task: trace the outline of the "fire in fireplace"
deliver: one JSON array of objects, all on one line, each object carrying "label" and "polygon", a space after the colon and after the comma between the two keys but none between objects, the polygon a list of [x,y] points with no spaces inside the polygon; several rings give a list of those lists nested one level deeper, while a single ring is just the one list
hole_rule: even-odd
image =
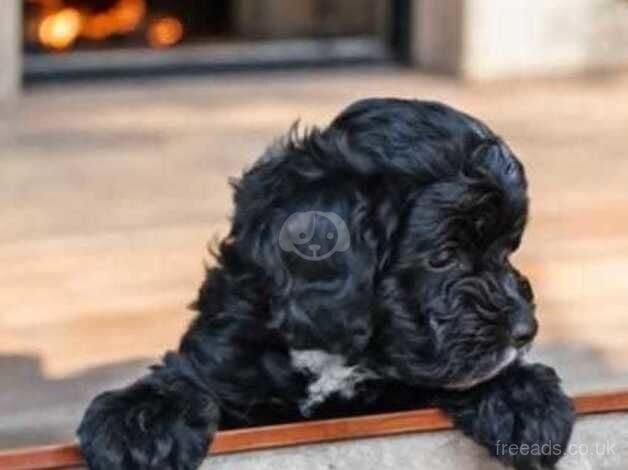
[{"label": "fire in fireplace", "polygon": [[155,48],[170,47],[182,40],[184,29],[181,19],[165,11],[149,11],[145,0],[105,0],[89,1],[55,0],[28,0],[26,11],[26,36],[28,45],[34,45],[50,51],[62,51],[74,48],[79,41],[95,43],[110,39],[132,38],[136,43],[143,40],[147,45]]},{"label": "fire in fireplace", "polygon": [[185,39],[197,37],[199,32],[205,34],[221,33],[221,23],[225,22],[226,1],[201,2],[194,0],[161,1],[155,0],[25,0],[25,43],[28,52],[59,52],[81,49],[148,46],[157,49],[166,48],[176,45]]},{"label": "fire in fireplace", "polygon": [[127,71],[137,73],[148,70],[180,71],[236,67],[240,64],[257,66],[335,62],[344,63],[386,60],[392,56],[398,29],[397,20],[404,17],[398,6],[409,0],[113,0],[24,0],[24,18],[25,76],[27,80],[49,77],[123,74]]}]

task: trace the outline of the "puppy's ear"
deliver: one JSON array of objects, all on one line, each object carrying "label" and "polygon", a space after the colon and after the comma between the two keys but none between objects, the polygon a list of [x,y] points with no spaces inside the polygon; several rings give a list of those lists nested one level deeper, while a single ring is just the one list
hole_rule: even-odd
[{"label": "puppy's ear", "polygon": [[480,175],[486,177],[498,186],[502,188],[510,191],[514,190],[525,191],[527,187],[527,183],[523,166],[513,153],[501,139],[491,139],[483,142],[474,150],[469,159],[466,166],[466,173],[471,176]]}]

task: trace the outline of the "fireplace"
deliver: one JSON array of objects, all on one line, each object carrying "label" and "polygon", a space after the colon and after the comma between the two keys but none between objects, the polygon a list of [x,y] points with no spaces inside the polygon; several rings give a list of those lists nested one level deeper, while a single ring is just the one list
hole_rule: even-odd
[{"label": "fireplace", "polygon": [[402,33],[403,6],[408,0],[228,0],[24,0],[23,23],[26,79],[143,73],[228,69],[245,66],[269,67],[323,63],[347,63],[389,60],[402,49],[398,39]]}]

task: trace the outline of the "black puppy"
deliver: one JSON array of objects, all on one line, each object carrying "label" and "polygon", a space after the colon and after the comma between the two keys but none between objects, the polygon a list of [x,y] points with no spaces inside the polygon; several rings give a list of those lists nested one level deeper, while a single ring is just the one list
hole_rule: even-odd
[{"label": "black puppy", "polygon": [[440,103],[389,99],[367,99],[351,105],[324,130],[315,129],[300,137],[296,131],[274,146],[235,185],[235,211],[230,235],[220,244],[216,267],[209,269],[195,306],[199,314],[182,340],[178,352],[169,353],[151,373],[125,389],[100,394],[89,407],[78,432],[82,451],[91,469],[197,469],[217,428],[437,405],[451,414],[457,426],[496,456],[520,469],[551,467],[565,450],[575,417],[554,370],[540,364],[528,365],[521,360],[537,330],[532,290],[526,278],[511,265],[509,257],[521,241],[528,210],[524,169],[505,143],[480,121]]}]

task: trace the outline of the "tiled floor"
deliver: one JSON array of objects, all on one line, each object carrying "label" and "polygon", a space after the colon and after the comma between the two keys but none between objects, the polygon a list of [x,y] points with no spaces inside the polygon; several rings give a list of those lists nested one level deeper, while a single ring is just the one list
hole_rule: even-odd
[{"label": "tiled floor", "polygon": [[[507,139],[527,166],[532,196],[532,221],[516,263],[530,273],[537,291],[542,329],[539,348],[564,370],[571,390],[597,389],[628,384],[628,75],[572,79],[468,85],[395,69],[354,69],[211,77],[165,81],[71,85],[29,91],[19,103],[0,112],[0,352],[3,387],[0,410],[5,426],[0,426],[0,445],[59,437],[26,432],[29,413],[41,402],[40,417],[49,405],[71,421],[93,390],[136,374],[137,366],[116,368],[111,365],[141,358],[154,358],[173,347],[191,316],[185,309],[201,279],[207,241],[226,230],[231,201],[226,177],[235,176],[261,153],[266,145],[299,117],[307,124],[324,124],[353,99],[379,94],[444,100],[482,118]],[[38,401],[20,391],[37,383],[50,396]],[[66,392],[75,412],[65,414],[63,398]],[[29,370],[23,381],[18,371]],[[10,359],[19,354],[22,362]]]}]

